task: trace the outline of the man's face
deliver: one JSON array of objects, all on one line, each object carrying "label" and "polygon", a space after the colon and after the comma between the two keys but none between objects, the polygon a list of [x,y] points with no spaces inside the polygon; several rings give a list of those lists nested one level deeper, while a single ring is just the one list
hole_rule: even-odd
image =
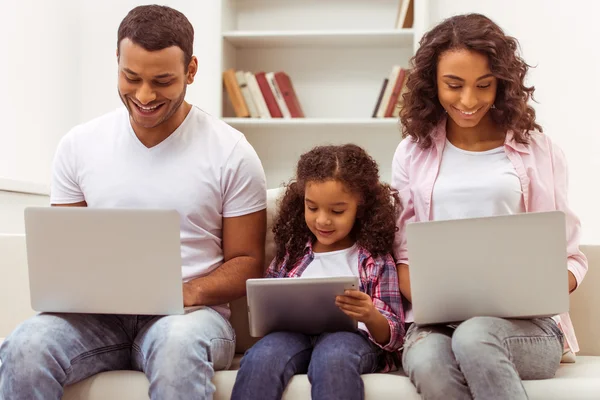
[{"label": "man's face", "polygon": [[179,47],[175,46],[156,51],[148,51],[128,39],[123,39],[120,44],[118,55],[118,67],[119,71],[118,84],[119,95],[128,110],[134,125],[146,129],[154,128],[167,121],[177,112],[184,100],[187,85],[192,83],[197,69],[197,62],[194,57],[186,70],[184,63],[184,53]]}]

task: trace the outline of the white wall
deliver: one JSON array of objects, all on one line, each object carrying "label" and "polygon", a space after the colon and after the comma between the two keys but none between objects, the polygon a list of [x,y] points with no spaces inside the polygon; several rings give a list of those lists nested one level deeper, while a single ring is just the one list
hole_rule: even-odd
[{"label": "white wall", "polygon": [[[51,163],[57,143],[64,134],[75,125],[108,112],[121,105],[116,89],[117,65],[115,55],[118,25],[130,9],[145,2],[129,0],[82,1],[76,0],[47,1],[42,0],[0,0],[0,37],[4,37],[3,61],[0,65],[0,75],[4,80],[3,94],[0,98],[0,114],[3,126],[0,132],[0,180],[7,179],[49,186]],[[188,90],[188,100],[212,113],[218,114],[218,102],[211,99],[220,89],[220,81],[213,78],[220,73],[220,0],[172,0],[160,2],[182,11],[195,27],[195,50],[200,62],[200,71],[195,82]]]},{"label": "white wall", "polygon": [[565,152],[569,163],[570,181],[570,203],[582,219],[584,243],[600,244],[600,190],[597,185],[600,168],[600,159],[595,156],[600,149],[600,129],[593,118],[599,114],[600,102],[597,96],[600,91],[600,58],[596,46],[600,33],[597,17],[600,12],[600,3],[583,0],[573,0],[569,2],[558,0],[505,0],[501,1],[461,0],[430,0],[430,9],[429,21],[431,26],[452,15],[469,12],[483,13],[499,24],[507,33],[516,37],[521,44],[523,56],[529,64],[538,66],[530,70],[529,83],[536,86],[535,96],[539,104],[534,104],[539,120],[545,131]]},{"label": "white wall", "polygon": [[[0,73],[6,80],[0,100],[0,114],[3,125],[0,131],[0,178],[48,184],[52,157],[58,140],[74,125],[107,112],[120,105],[116,90],[116,32],[119,23],[129,9],[143,3],[130,0],[83,1],[1,0],[0,35],[6,39]],[[600,26],[597,22],[600,4],[581,0],[566,2],[562,0],[485,0],[429,0],[429,18],[430,26],[451,15],[466,12],[481,12],[496,20],[508,33],[519,38],[526,61],[538,67],[531,70],[529,81],[536,86],[538,116],[547,133],[564,149],[570,165],[571,203],[584,222],[584,243],[600,243],[600,199],[595,184],[596,171],[600,171],[600,161],[594,156],[600,145],[600,136],[592,118],[600,107],[595,95],[600,92],[599,65],[600,57],[595,49],[595,43],[600,34]],[[161,2],[174,7],[186,14],[196,29],[195,52],[199,59],[200,69],[196,81],[188,90],[188,100],[214,114],[219,115],[220,101],[214,97],[220,92],[221,57],[219,47],[221,43],[221,0],[171,0]]]},{"label": "white wall", "polygon": [[53,149],[64,132],[78,120],[80,99],[78,95],[80,38],[77,34],[79,28],[80,4],[78,0],[51,1],[22,0],[18,1],[0,0],[0,36],[2,40],[2,61],[0,65],[0,73],[3,83],[0,98],[0,113],[2,125],[0,132],[0,178],[44,184],[48,184]]},{"label": "white wall", "polygon": [[[117,92],[117,70],[116,47],[118,26],[129,10],[139,5],[152,3],[129,0],[106,0],[104,1],[84,1],[81,12],[82,24],[80,32],[83,44],[79,56],[81,63],[81,83],[78,95],[81,100],[81,117],[84,121],[97,117],[122,105]],[[166,0],[159,4],[170,6],[184,13],[194,27],[195,35],[194,52],[199,61],[199,71],[193,84],[188,87],[187,100],[210,113],[217,115],[219,102],[212,98],[220,89],[220,80],[213,78],[220,75],[220,21],[220,0]]]},{"label": "white wall", "polygon": [[30,206],[43,207],[49,205],[49,197],[44,195],[39,195],[1,191],[0,189],[0,236],[4,234],[23,234],[25,231],[23,214],[25,208]]},{"label": "white wall", "polygon": [[[5,38],[0,73],[4,80],[3,94],[0,98],[0,115],[3,126],[0,130],[0,233],[23,233],[23,208],[33,205],[47,205],[50,180],[52,159],[59,140],[73,126],[108,112],[121,105],[117,92],[116,42],[118,25],[130,9],[145,2],[126,0],[85,1],[75,0],[47,1],[43,0],[0,0],[0,37]],[[200,70],[194,84],[188,88],[188,100],[214,114],[218,114],[220,102],[212,97],[220,91],[220,80],[213,78],[221,72],[220,45],[221,0],[173,0],[161,2],[184,12],[195,28],[195,53],[199,58]],[[39,194],[18,194],[15,189]]]}]

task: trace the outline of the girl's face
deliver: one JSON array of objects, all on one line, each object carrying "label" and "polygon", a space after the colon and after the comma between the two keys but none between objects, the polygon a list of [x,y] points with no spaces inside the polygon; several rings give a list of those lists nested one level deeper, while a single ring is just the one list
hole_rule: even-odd
[{"label": "girl's face", "polygon": [[472,128],[478,125],[484,117],[489,118],[488,111],[493,105],[496,97],[497,85],[497,78],[491,72],[487,56],[476,52],[464,49],[442,52],[437,65],[437,76],[438,98],[441,104],[455,124],[462,128]]},{"label": "girl's face", "polygon": [[352,246],[354,242],[349,235],[354,225],[356,217],[359,200],[358,196],[348,191],[343,184],[335,180],[328,180],[323,182],[307,182],[305,189],[305,221],[310,230],[315,236],[317,240],[312,248],[316,252],[327,252],[344,249]]}]

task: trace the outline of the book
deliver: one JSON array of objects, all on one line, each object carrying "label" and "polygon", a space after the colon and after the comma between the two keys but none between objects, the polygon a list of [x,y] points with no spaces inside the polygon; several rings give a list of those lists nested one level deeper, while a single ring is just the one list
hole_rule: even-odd
[{"label": "book", "polygon": [[223,82],[228,95],[230,101],[234,109],[235,115],[240,118],[250,117],[250,114],[238,84],[235,71],[233,68],[231,68],[223,72]]},{"label": "book", "polygon": [[407,29],[413,27],[414,19],[414,0],[399,0],[398,12],[397,13],[395,28],[398,29]]},{"label": "book", "polygon": [[396,65],[392,68],[389,76],[387,85],[384,92],[380,106],[377,112],[377,118],[384,118],[387,107],[398,76],[400,70],[400,66]]},{"label": "book", "polygon": [[283,115],[278,105],[272,90],[268,82],[266,77],[266,73],[261,71],[256,73],[255,77],[264,99],[270,114],[272,118],[283,118]]},{"label": "book", "polygon": [[396,117],[395,118],[399,117],[400,112],[402,109],[404,101],[404,94],[408,92],[407,84],[408,74],[411,72],[407,69],[404,80],[399,97],[397,103],[397,105],[392,114],[392,117]]},{"label": "book", "polygon": [[304,114],[291,81],[288,75],[284,72],[278,72],[274,74],[275,80],[279,89],[281,93],[292,118],[304,118]]},{"label": "book", "polygon": [[384,92],[388,83],[388,78],[385,78],[382,85],[380,90],[378,96],[375,107],[372,114],[372,118],[376,118],[377,117],[377,113],[381,103]]},{"label": "book", "polygon": [[405,75],[406,71],[402,68],[400,68],[398,75],[393,87],[384,116],[385,118],[389,118],[393,116],[395,108],[397,107],[400,94],[405,80]]},{"label": "book", "polygon": [[254,118],[258,118],[259,114],[247,84],[245,72],[238,70],[235,74],[239,87],[250,115],[250,117]]},{"label": "book", "polygon": [[286,104],[282,94],[275,79],[274,72],[270,72],[266,74],[266,78],[269,85],[272,91],[278,106],[281,111],[283,118],[291,118],[291,114]]},{"label": "book", "polygon": [[245,72],[248,87],[251,93],[254,102],[257,108],[260,118],[266,119],[270,119],[271,117],[270,113],[263,96],[260,88],[257,82],[255,75],[250,72]]}]

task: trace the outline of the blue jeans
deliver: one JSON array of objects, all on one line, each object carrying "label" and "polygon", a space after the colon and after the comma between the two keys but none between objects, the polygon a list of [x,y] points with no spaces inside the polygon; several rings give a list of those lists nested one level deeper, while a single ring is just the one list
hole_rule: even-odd
[{"label": "blue jeans", "polygon": [[211,399],[215,388],[211,381],[215,370],[226,369],[230,366],[235,350],[235,335],[229,322],[213,309],[204,308],[184,315],[158,316],[67,314],[40,314],[24,322],[5,340],[0,348],[0,398],[15,400],[59,400],[63,394],[63,387],[75,383],[100,372],[114,370],[137,370],[145,373],[150,383],[149,395],[151,399]]},{"label": "blue jeans", "polygon": [[241,367],[237,374],[231,400],[277,400],[281,398],[289,381],[294,375],[307,373],[311,386],[312,399],[319,400],[336,399],[353,400],[364,399],[364,386],[360,374],[375,372],[378,368],[379,358],[383,351],[359,333],[343,332],[329,333],[313,336],[289,332],[276,332],[266,336],[249,349],[241,361]]},{"label": "blue jeans", "polygon": [[516,320],[488,317],[476,317],[463,322],[455,329],[449,326],[423,326],[411,325],[407,332],[403,356],[403,367],[424,400],[447,399],[459,400],[474,399],[501,399],[522,400],[528,398],[521,380],[547,379],[553,377],[559,366],[563,351],[563,335],[553,318],[547,318],[528,320]]}]

